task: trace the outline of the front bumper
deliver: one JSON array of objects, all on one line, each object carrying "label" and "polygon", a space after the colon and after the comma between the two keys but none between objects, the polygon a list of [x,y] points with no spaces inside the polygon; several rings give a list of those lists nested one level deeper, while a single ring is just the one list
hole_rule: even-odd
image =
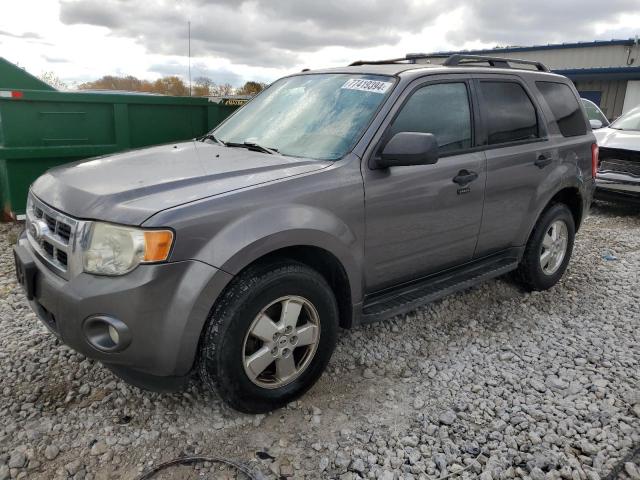
[{"label": "front bumper", "polygon": [[[40,319],[62,342],[88,357],[98,360],[131,382],[145,387],[144,377],[164,377],[168,380],[188,375],[195,360],[200,334],[213,303],[231,278],[229,274],[198,261],[184,261],[164,264],[144,265],[121,277],[104,277],[82,273],[66,280],[53,273],[40,259],[23,234],[18,243],[24,256],[25,252],[35,264],[32,293],[29,303]],[[132,339],[125,349],[115,352],[100,351],[90,343],[83,328],[84,322],[95,315],[104,315],[115,318],[127,325]]]},{"label": "front bumper", "polygon": [[640,203],[640,177],[621,173],[606,172],[608,173],[598,173],[596,179],[596,188],[595,197],[604,200],[627,200],[633,203]]}]

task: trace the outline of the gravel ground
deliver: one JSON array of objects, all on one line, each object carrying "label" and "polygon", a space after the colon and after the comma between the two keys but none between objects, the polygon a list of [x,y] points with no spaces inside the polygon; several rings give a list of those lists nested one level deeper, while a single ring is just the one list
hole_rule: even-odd
[{"label": "gravel ground", "polygon": [[[486,480],[512,478],[590,480],[611,476],[640,480],[640,212],[604,204],[596,206],[579,234],[573,260],[561,284],[546,293],[525,294],[507,280],[500,279],[429,305],[401,318],[343,333],[327,373],[303,399],[269,415],[243,415],[225,408],[220,401],[195,386],[180,394],[163,395],[145,392],[121,382],[100,365],[58,343],[34,317],[15,281],[10,246],[19,228],[0,224],[0,480],[15,478],[133,479],[153,464],[187,454],[218,455],[248,464],[268,478],[419,479],[449,477]],[[217,464],[175,467],[153,478],[235,478],[231,470],[221,470]]]}]

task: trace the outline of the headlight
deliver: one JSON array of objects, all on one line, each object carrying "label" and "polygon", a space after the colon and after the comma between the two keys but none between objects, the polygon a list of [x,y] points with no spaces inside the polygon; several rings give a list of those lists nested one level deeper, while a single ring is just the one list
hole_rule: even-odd
[{"label": "headlight", "polygon": [[149,230],[119,226],[105,223],[96,222],[92,224],[88,245],[83,252],[83,263],[85,272],[103,275],[122,275],[133,270],[141,263],[149,263],[165,261],[168,257],[173,241],[173,233],[169,230]]}]

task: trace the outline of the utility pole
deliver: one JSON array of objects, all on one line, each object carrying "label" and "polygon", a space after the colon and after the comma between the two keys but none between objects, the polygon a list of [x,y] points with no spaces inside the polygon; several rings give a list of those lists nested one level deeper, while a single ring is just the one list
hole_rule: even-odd
[{"label": "utility pole", "polygon": [[192,91],[191,72],[191,44],[190,25],[190,21],[188,21],[188,65],[189,87],[189,96],[192,96]]}]

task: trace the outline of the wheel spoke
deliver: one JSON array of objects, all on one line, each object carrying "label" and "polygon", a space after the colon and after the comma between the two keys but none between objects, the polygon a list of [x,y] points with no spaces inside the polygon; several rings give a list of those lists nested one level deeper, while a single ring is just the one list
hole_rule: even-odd
[{"label": "wheel spoke", "polygon": [[306,323],[303,327],[297,329],[297,333],[298,341],[296,346],[304,346],[316,343],[317,339],[318,330],[317,326],[310,323]]},{"label": "wheel spoke", "polygon": [[265,342],[269,342],[273,340],[273,335],[278,331],[276,324],[272,321],[270,317],[263,313],[250,333],[261,340]]},{"label": "wheel spoke", "polygon": [[554,223],[551,228],[551,236],[552,240],[556,241],[558,238],[558,228],[556,224],[557,223]]},{"label": "wheel spoke", "polygon": [[287,357],[281,357],[276,360],[276,375],[279,381],[285,380],[296,372],[295,362],[292,354]]},{"label": "wheel spoke", "polygon": [[549,233],[549,232],[546,234],[545,235],[542,244],[546,249],[550,249],[553,244],[553,239]]},{"label": "wheel spoke", "polygon": [[295,328],[302,308],[302,304],[296,301],[291,299],[287,299],[282,302],[282,310],[281,314],[280,321],[281,326]]},{"label": "wheel spoke", "polygon": [[540,263],[543,268],[547,268],[549,263],[551,260],[552,255],[550,250],[546,250],[541,256],[540,259]]},{"label": "wheel spoke", "polygon": [[264,346],[257,351],[248,358],[245,357],[245,361],[248,372],[247,372],[251,378],[252,381],[261,374],[274,360],[274,358],[270,351],[268,347]]}]

